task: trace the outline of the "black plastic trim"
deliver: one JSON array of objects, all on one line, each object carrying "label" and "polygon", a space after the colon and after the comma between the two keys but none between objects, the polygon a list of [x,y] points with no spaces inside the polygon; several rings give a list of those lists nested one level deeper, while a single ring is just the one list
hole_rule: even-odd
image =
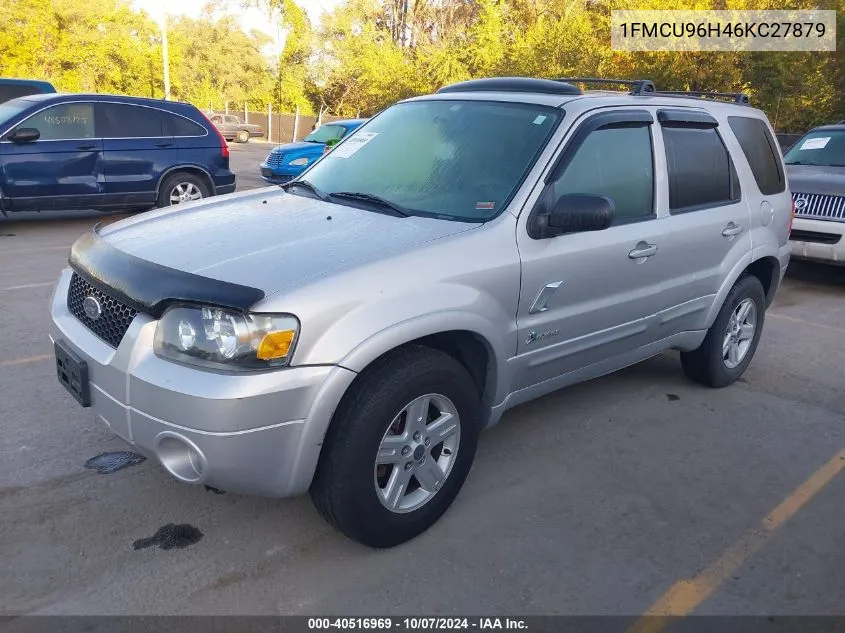
[{"label": "black plastic trim", "polygon": [[72,246],[69,258],[70,265],[78,274],[105,293],[133,308],[158,318],[171,302],[184,302],[218,306],[245,311],[265,297],[264,290],[217,280],[164,266],[133,256],[110,245],[98,233],[98,226],[92,231],[79,238]]},{"label": "black plastic trim", "polygon": [[558,95],[582,95],[582,91],[575,86],[562,82],[553,80],[521,77],[501,77],[499,78],[489,78],[470,80],[445,86],[437,90],[437,94],[448,93],[475,92],[506,92],[551,94]]},{"label": "black plastic trim", "polygon": [[705,112],[690,110],[680,110],[662,109],[657,111],[657,118],[661,125],[667,127],[715,128],[719,125],[717,120]]}]

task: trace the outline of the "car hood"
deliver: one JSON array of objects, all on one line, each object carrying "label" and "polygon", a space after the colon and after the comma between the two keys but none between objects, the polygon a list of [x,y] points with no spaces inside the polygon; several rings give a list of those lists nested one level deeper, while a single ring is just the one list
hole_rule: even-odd
[{"label": "car hood", "polygon": [[797,165],[787,165],[787,176],[791,192],[797,193],[809,193],[845,196],[845,167]]},{"label": "car hood", "polygon": [[324,148],[324,144],[307,142],[296,142],[282,145],[271,150],[270,154],[304,154],[309,153],[322,154]]},{"label": "car hood", "polygon": [[295,289],[321,278],[404,253],[421,244],[473,229],[480,225],[420,217],[399,217],[330,203],[286,193],[275,187],[226,200],[205,202],[151,212],[100,228],[99,234],[110,245],[129,254],[164,266],[214,279],[261,289],[266,295]]}]

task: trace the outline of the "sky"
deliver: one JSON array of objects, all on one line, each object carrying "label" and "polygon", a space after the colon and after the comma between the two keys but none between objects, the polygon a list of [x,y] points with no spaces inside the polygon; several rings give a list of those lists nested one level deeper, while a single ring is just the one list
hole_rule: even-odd
[{"label": "sky", "polygon": [[[144,10],[154,18],[160,19],[166,9],[168,16],[185,15],[191,17],[199,17],[207,0],[133,0],[132,5],[137,9]],[[242,28],[247,32],[254,29],[264,32],[276,40],[277,34],[275,26],[264,10],[256,9],[240,9],[238,0],[231,0],[232,8],[227,13],[239,16]],[[323,11],[328,10],[339,4],[341,0],[297,0],[295,1],[307,11],[312,24],[318,24]],[[273,56],[277,50],[276,46],[271,46],[264,52]]]}]

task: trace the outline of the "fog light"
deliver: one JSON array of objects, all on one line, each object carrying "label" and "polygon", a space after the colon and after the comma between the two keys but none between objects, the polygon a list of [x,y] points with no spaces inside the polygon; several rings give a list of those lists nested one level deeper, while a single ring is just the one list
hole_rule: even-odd
[{"label": "fog light", "polygon": [[207,468],[206,459],[199,449],[186,438],[166,431],[158,436],[156,446],[156,453],[159,460],[166,470],[179,480],[188,483],[198,483],[203,477]]}]

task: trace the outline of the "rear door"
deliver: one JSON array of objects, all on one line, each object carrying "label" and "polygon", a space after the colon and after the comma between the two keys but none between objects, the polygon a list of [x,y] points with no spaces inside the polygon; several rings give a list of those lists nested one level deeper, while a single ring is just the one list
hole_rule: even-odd
[{"label": "rear door", "polygon": [[704,110],[663,108],[657,111],[658,127],[662,136],[667,166],[668,202],[672,233],[672,238],[666,251],[667,279],[666,296],[675,307],[660,318],[666,335],[683,331],[704,329],[708,312],[722,284],[732,270],[747,259],[751,251],[750,223],[751,217],[749,206],[740,187],[736,169],[719,128],[719,122]]},{"label": "rear door", "polygon": [[98,132],[103,138],[103,166],[105,177],[105,190],[109,204],[115,206],[152,205],[156,199],[156,190],[161,174],[177,162],[177,150],[174,138],[166,133],[161,111],[155,108],[137,105],[103,102],[97,104],[97,116]]},{"label": "rear door", "polygon": [[38,140],[25,143],[13,143],[7,139],[8,133],[0,142],[0,166],[3,172],[4,192],[12,211],[91,208],[100,204],[104,193],[104,176],[102,170],[102,141],[96,137],[94,104],[89,102],[70,102],[51,106],[37,112],[14,128],[35,128],[41,133]]}]

